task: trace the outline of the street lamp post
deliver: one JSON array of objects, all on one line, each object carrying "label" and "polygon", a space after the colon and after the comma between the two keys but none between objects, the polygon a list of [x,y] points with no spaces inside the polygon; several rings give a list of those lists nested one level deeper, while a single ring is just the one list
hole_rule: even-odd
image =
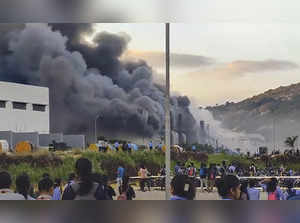
[{"label": "street lamp post", "polygon": [[166,40],[165,44],[166,49],[166,53],[165,51],[166,57],[166,84],[165,105],[165,136],[166,150],[165,155],[166,163],[165,161],[166,167],[166,200],[170,200],[171,194],[171,190],[170,186],[171,180],[171,174],[170,165],[171,161],[170,146],[170,135],[171,131],[170,118],[170,25],[171,24],[167,23],[165,24]]}]

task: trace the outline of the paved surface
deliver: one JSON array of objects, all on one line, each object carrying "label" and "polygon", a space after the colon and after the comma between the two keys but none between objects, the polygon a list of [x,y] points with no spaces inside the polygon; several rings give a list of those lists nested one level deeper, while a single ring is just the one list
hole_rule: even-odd
[{"label": "paved surface", "polygon": [[[165,192],[163,191],[153,191],[155,190],[148,192],[150,191],[145,192],[137,191],[136,192],[137,197],[136,200],[164,200],[165,198]],[[212,193],[203,192],[205,193],[197,192],[195,201],[196,200],[220,200],[220,198],[217,192],[216,191]],[[267,200],[267,195],[265,192],[261,192],[261,200]]]}]

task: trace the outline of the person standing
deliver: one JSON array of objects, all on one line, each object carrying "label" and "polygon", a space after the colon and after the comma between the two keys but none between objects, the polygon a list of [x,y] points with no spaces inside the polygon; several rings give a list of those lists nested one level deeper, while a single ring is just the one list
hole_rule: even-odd
[{"label": "person standing", "polygon": [[117,170],[117,182],[118,186],[121,186],[122,185],[122,181],[125,175],[125,171],[124,167],[120,164]]},{"label": "person standing", "polygon": [[149,148],[151,152],[153,148],[153,144],[151,140],[149,143]]},{"label": "person standing", "polygon": [[10,174],[4,171],[5,172],[0,172],[0,200],[25,200],[25,198],[23,195],[15,193],[11,190],[12,182],[12,180]]},{"label": "person standing", "polygon": [[117,140],[114,144],[115,151],[119,151],[119,145],[120,145],[118,141]]},{"label": "person standing", "polygon": [[36,200],[31,196],[30,195],[30,191],[31,187],[30,180],[29,176],[25,173],[24,173],[20,175],[16,178],[16,193],[20,194],[24,196],[25,200]]},{"label": "person standing", "polygon": [[232,175],[227,175],[217,181],[216,184],[218,191],[219,195],[221,196],[222,200],[240,200],[241,194],[241,185],[239,180],[236,176]]},{"label": "person standing", "polygon": [[61,200],[62,189],[61,186],[61,180],[62,179],[59,178],[55,179],[54,188],[54,190],[52,200]]},{"label": "person standing", "polygon": [[216,168],[215,170],[214,165],[211,164],[208,172],[208,192],[213,192],[213,189],[215,185],[216,173]]},{"label": "person standing", "polygon": [[252,179],[251,181],[250,179],[248,191],[249,200],[260,200],[260,191],[257,189],[255,189],[255,182],[256,184],[255,180]]},{"label": "person standing", "polygon": [[94,181],[92,173],[92,164],[88,159],[84,158],[81,158],[76,161],[75,168],[77,177],[77,181],[66,188],[63,194],[62,200],[67,200],[110,200],[109,199],[106,193],[103,185],[95,182]]},{"label": "person standing", "polygon": [[129,181],[129,177],[127,176],[125,176],[123,180],[123,184],[119,187],[119,194],[120,194],[117,199],[118,200],[133,200],[136,196],[134,189],[130,186]]},{"label": "person standing", "polygon": [[39,196],[38,196],[37,200],[52,200],[53,192],[53,187],[54,185],[52,180],[48,177],[46,177],[41,180],[38,185],[39,192]]},{"label": "person standing", "polygon": [[180,171],[180,162],[177,162],[174,169],[175,175],[178,175]]},{"label": "person standing", "polygon": [[192,147],[192,151],[195,152],[196,150],[196,146],[194,144]]},{"label": "person standing", "polygon": [[201,167],[199,172],[200,180],[201,187],[201,191],[204,192],[204,184],[206,187],[207,190],[207,171],[208,173],[207,169],[206,164],[201,164]]},{"label": "person standing", "polygon": [[268,196],[268,200],[282,200],[284,199],[284,195],[282,191],[278,185],[278,180],[275,178],[270,178],[272,179],[268,182],[267,187]]},{"label": "person standing", "polygon": [[[143,164],[142,166],[141,164],[141,167],[139,171],[139,175],[141,178],[140,184],[140,188],[142,192],[145,192],[145,184],[147,183],[148,171]],[[149,185],[148,186],[149,188]],[[150,191],[150,188],[149,189]]]},{"label": "person standing", "polygon": [[195,187],[193,181],[186,176],[184,175],[178,175],[174,177],[171,182],[171,192],[172,196],[171,196],[170,200],[192,200],[195,198],[196,192]]},{"label": "person standing", "polygon": [[165,186],[165,182],[166,170],[166,165],[164,165],[164,166],[160,171],[160,177],[161,175],[160,182],[161,190],[164,190]]},{"label": "person standing", "polygon": [[241,191],[240,200],[249,200],[248,189],[248,183],[249,182],[245,181],[241,183]]}]

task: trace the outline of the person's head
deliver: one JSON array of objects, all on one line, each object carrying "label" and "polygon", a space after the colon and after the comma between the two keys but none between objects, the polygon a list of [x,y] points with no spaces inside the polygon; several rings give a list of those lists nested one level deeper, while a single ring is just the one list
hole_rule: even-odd
[{"label": "person's head", "polygon": [[43,178],[38,184],[39,193],[42,194],[52,195],[53,193],[53,186],[54,186],[53,182],[50,178],[46,177],[47,178]]},{"label": "person's head", "polygon": [[75,180],[76,176],[75,173],[70,173],[68,179],[69,182]]},{"label": "person's head", "polygon": [[93,186],[93,180],[91,175],[92,173],[92,164],[88,159],[84,158],[79,158],[81,159],[78,159],[75,165],[75,167],[76,173],[80,181],[80,187],[78,193],[80,196],[88,194],[91,190]]},{"label": "person's head", "polygon": [[98,173],[93,173],[91,176],[94,182],[101,184],[102,184],[102,175]]},{"label": "person's head", "polygon": [[142,169],[145,169],[145,165],[143,163],[141,166]]},{"label": "person's head", "polygon": [[276,191],[278,183],[277,179],[275,178],[270,178],[272,179],[268,182],[267,187],[267,192],[271,193]]},{"label": "person's head", "polygon": [[102,182],[104,185],[108,185],[108,176],[107,175],[103,175],[102,178]]},{"label": "person's head", "polygon": [[18,176],[17,175],[16,182],[16,192],[23,195],[26,198],[24,199],[28,199],[28,197],[29,191],[31,187],[30,180],[29,176],[25,173],[22,174]]},{"label": "person's head", "polygon": [[50,178],[50,174],[48,173],[44,173],[42,176],[42,178]]},{"label": "person's head", "polygon": [[11,187],[12,181],[10,174],[8,172],[2,171],[4,172],[0,172],[0,189],[7,189]]},{"label": "person's head", "polygon": [[195,196],[196,190],[195,192],[195,187],[193,183],[187,176],[181,175],[177,175],[172,179],[171,186],[171,193],[175,196],[183,197],[184,198],[188,200],[193,200]]},{"label": "person's head", "polygon": [[250,188],[251,188],[255,187],[256,183],[257,182],[253,179],[252,178],[249,182],[249,184]]},{"label": "person's head", "polygon": [[61,187],[61,179],[60,178],[56,178],[54,182],[54,187]]},{"label": "person's head", "polygon": [[238,200],[240,199],[241,189],[241,185],[239,180],[236,176],[232,175],[227,175],[217,181],[216,184],[218,191],[219,195],[224,199],[229,199]]}]

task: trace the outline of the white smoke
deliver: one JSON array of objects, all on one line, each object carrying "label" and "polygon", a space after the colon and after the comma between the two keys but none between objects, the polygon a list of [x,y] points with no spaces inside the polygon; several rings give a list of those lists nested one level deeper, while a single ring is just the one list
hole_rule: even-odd
[{"label": "white smoke", "polygon": [[[200,130],[200,122],[202,119],[205,123],[206,131],[209,131],[209,137],[205,142],[215,147],[218,143],[219,148],[223,145],[226,148],[233,150],[240,148],[242,152],[255,152],[259,146],[265,144],[265,139],[262,135],[258,134],[248,134],[244,132],[235,132],[228,129],[223,128],[221,121],[215,120],[211,112],[205,109],[201,109],[195,105],[191,105],[190,110],[192,114],[197,121],[197,125]],[[207,129],[207,125],[209,125],[209,130]]]}]

